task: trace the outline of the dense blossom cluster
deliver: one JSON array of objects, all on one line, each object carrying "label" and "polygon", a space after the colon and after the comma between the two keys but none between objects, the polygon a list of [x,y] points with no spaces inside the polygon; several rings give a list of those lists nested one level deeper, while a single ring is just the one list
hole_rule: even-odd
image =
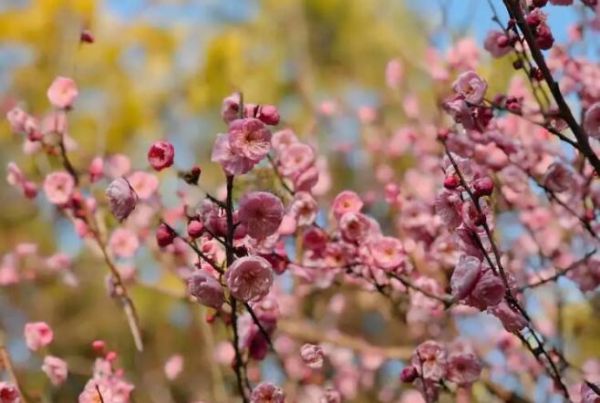
[{"label": "dense blossom cluster", "polygon": [[[414,95],[402,101],[403,125],[390,132],[382,111],[365,106],[354,112],[362,130],[374,182],[365,193],[338,188],[324,158],[318,156],[317,143],[288,127],[276,128],[281,118],[277,106],[246,103],[239,92],[224,99],[220,113],[226,129],[215,137],[210,159],[223,171],[225,186],[214,195],[202,188],[200,166],[176,172],[178,151],[167,138],[150,144],[145,169],[135,169],[126,155],[93,156],[84,170],[74,166],[68,156],[77,147],[69,134],[68,115],[74,107],[79,93],[75,80],[57,76],[46,92],[53,111],[40,120],[17,105],[6,114],[12,131],[22,136],[26,155],[47,154],[62,164],[41,178],[23,171],[14,161],[7,165],[7,181],[29,200],[43,199],[72,223],[73,231],[90,245],[107,268],[106,295],[120,302],[137,350],[143,351],[142,327],[129,288],[146,286],[136,278],[136,254],[147,249],[187,292],[175,296],[202,307],[208,326],[227,328],[228,340],[221,340],[214,354],[215,362],[231,367],[231,392],[252,403],[295,401],[334,403],[366,396],[381,401],[436,401],[443,393],[467,401],[478,381],[503,400],[508,394],[493,382],[504,373],[523,373],[545,386],[551,380],[548,392],[585,403],[599,402],[600,361],[589,358],[581,370],[565,356],[561,325],[527,311],[531,291],[552,283],[561,302],[559,279],[566,278],[586,294],[600,286],[599,223],[600,196],[598,146],[600,135],[600,67],[591,61],[571,56],[569,45],[557,45],[544,10],[548,1],[505,1],[511,19],[488,35],[482,47],[494,58],[511,57],[515,69],[525,73],[512,77],[504,94],[492,94],[487,80],[477,72],[483,56],[470,38],[461,39],[443,55],[429,48],[422,70],[443,88],[437,95],[445,114],[430,121],[420,116],[422,106]],[[21,243],[3,256],[0,265],[0,287],[13,286],[49,275],[60,277],[70,286],[77,286],[71,258],[61,252],[42,258],[34,244]],[[79,402],[129,402],[137,390],[116,364],[118,354],[96,340],[93,373],[79,394]],[[390,333],[397,322],[407,326],[401,341],[409,352],[343,334],[343,318],[363,300],[387,305],[385,331]],[[55,335],[45,321],[26,324],[23,339],[30,350],[44,356],[41,369],[55,388],[70,380],[67,361],[48,352]],[[290,397],[285,386],[263,381],[261,362],[272,358],[282,376],[295,384]],[[468,336],[461,324],[462,319],[490,322],[495,334],[484,342]],[[182,179],[176,206],[167,207],[161,198],[158,178]],[[385,82],[392,91],[401,88],[406,72],[402,59],[392,59],[385,70]],[[22,394],[12,369],[10,382],[0,382],[0,402],[18,402]],[[305,315],[323,294],[326,318],[314,332]],[[174,354],[164,364],[165,377],[172,382],[184,371],[184,355]],[[402,369],[391,384],[380,382],[387,365],[402,360]],[[331,120],[340,112],[333,101],[322,103],[319,113]],[[581,118],[576,120],[563,95],[574,95]],[[498,365],[489,352],[500,352],[506,361]],[[570,6],[574,1],[550,0],[551,5]],[[83,32],[81,42],[94,43],[92,34]],[[267,171],[269,183],[253,179]],[[587,8],[599,7],[592,1],[583,2]]]}]

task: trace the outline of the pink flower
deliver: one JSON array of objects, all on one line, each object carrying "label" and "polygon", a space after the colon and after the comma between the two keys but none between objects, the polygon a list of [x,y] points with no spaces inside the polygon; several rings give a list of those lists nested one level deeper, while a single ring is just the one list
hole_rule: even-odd
[{"label": "pink flower", "polygon": [[[584,380],[581,385],[580,393],[581,395],[581,403],[600,403],[600,395],[593,389],[588,385],[588,382]],[[596,385],[594,386],[598,387],[600,386]]]},{"label": "pink flower", "polygon": [[478,74],[473,71],[468,71],[461,74],[453,84],[454,91],[463,96],[465,100],[471,104],[477,105],[483,101],[487,87],[487,83]]},{"label": "pink flower", "polygon": [[273,282],[273,274],[271,264],[264,258],[257,256],[247,256],[238,259],[229,267],[226,273],[226,279],[228,287],[234,297],[245,302],[263,299],[268,294]]},{"label": "pink flower", "polygon": [[57,386],[62,384],[66,381],[68,374],[68,368],[67,363],[63,360],[59,358],[54,356],[49,355],[44,358],[42,367],[42,371],[47,375],[53,385]]},{"label": "pink flower", "polygon": [[21,401],[19,392],[17,387],[7,382],[0,381],[0,403],[18,403]]},{"label": "pink flower", "polygon": [[240,100],[239,93],[235,93],[223,99],[221,110],[221,115],[225,123],[229,123],[239,118]]},{"label": "pink flower", "polygon": [[301,191],[295,193],[294,198],[289,208],[291,216],[296,220],[298,226],[307,226],[312,224],[315,220],[317,215],[318,207],[317,203],[310,193]]},{"label": "pink flower", "polygon": [[369,242],[369,250],[376,266],[385,270],[399,269],[405,263],[406,257],[401,243],[397,238],[380,236],[375,238]]},{"label": "pink flower", "polygon": [[473,290],[479,278],[481,271],[481,261],[475,257],[466,255],[462,255],[459,260],[452,274],[451,283],[452,294],[455,298],[460,299],[466,298]]},{"label": "pink flower", "polygon": [[446,375],[446,350],[440,343],[430,340],[419,345],[412,356],[411,362],[414,368],[416,369],[420,376],[427,380],[439,381]]},{"label": "pink flower", "polygon": [[270,150],[271,144],[271,133],[266,127],[264,123],[257,119],[253,118],[246,118],[232,121],[229,126],[228,136],[231,149],[233,153],[253,161],[256,163],[260,161],[267,155]]},{"label": "pink flower", "polygon": [[263,382],[255,387],[252,392],[250,398],[250,403],[285,403],[285,395],[283,391],[278,387],[270,383]]},{"label": "pink flower", "polygon": [[183,356],[179,354],[174,354],[167,360],[164,366],[164,372],[167,379],[172,381],[177,378],[182,371],[183,370],[184,360]]},{"label": "pink flower", "polygon": [[90,176],[90,180],[92,183],[96,182],[102,178],[104,174],[104,162],[102,158],[100,157],[95,157],[91,162],[89,167],[88,170]]},{"label": "pink flower", "polygon": [[71,108],[73,103],[78,95],[78,91],[75,81],[69,78],[58,76],[52,83],[47,92],[47,96],[51,104],[56,108],[65,109]]},{"label": "pink flower", "polygon": [[221,164],[224,171],[229,175],[239,175],[244,174],[250,171],[256,163],[255,161],[238,154],[234,153],[230,145],[228,134],[219,134],[213,147],[211,161],[216,162]]},{"label": "pink flower", "polygon": [[52,342],[53,338],[53,332],[47,323],[43,322],[30,322],[25,325],[24,332],[25,341],[29,350],[36,351],[48,345]]},{"label": "pink flower", "polygon": [[267,237],[276,232],[282,222],[284,210],[283,204],[279,198],[268,192],[257,191],[248,193],[241,199],[239,206],[239,220],[246,228],[250,237],[257,239],[262,239]]},{"label": "pink flower", "polygon": [[124,228],[118,228],[113,231],[108,242],[108,245],[111,251],[116,255],[123,258],[133,257],[137,250],[139,246],[139,241],[137,235],[132,231],[128,229]]},{"label": "pink flower", "polygon": [[339,225],[342,236],[345,240],[352,242],[360,242],[370,236],[377,235],[379,232],[379,227],[376,221],[361,213],[348,212],[341,217]]},{"label": "pink flower", "polygon": [[600,139],[600,102],[596,102],[586,110],[583,121],[583,126],[588,136],[596,139]]},{"label": "pink flower", "polygon": [[301,347],[300,354],[306,365],[313,369],[317,369],[321,368],[323,364],[324,354],[323,349],[319,345],[309,344],[305,344]]},{"label": "pink flower", "polygon": [[389,88],[393,89],[398,88],[404,76],[404,68],[402,63],[400,59],[392,59],[387,63],[385,73],[386,83]]},{"label": "pink flower", "polygon": [[86,383],[83,391],[79,396],[78,403],[99,403],[99,392],[104,402],[125,403],[129,402],[134,386],[123,379],[123,370],[114,370],[111,362],[106,359],[100,358],[95,361],[93,377]]},{"label": "pink flower", "polygon": [[280,115],[278,110],[276,106],[270,105],[260,105],[257,110],[256,117],[264,123],[268,125],[277,125],[280,120]]},{"label": "pink flower", "polygon": [[62,205],[68,202],[74,190],[75,185],[73,177],[69,173],[62,171],[54,172],[47,175],[44,181],[43,187],[47,198],[52,204]]},{"label": "pink flower", "polygon": [[278,167],[281,174],[287,177],[294,177],[299,175],[305,171],[315,163],[315,152],[309,145],[297,142],[292,144],[285,148],[280,157]]},{"label": "pink flower", "polygon": [[15,133],[22,133],[26,131],[26,124],[29,118],[30,118],[29,114],[19,107],[14,107],[7,112],[6,117],[11,127],[11,130]]},{"label": "pink flower", "polygon": [[338,220],[347,212],[360,212],[364,204],[360,197],[356,193],[352,191],[347,190],[343,191],[337,195],[333,202],[332,207],[333,216]]},{"label": "pink flower", "polygon": [[157,141],[151,145],[148,151],[147,157],[150,164],[157,172],[173,165],[175,152],[174,148],[172,144],[166,141]]},{"label": "pink flower", "polygon": [[133,188],[125,178],[117,178],[111,182],[107,188],[105,193],[109,201],[110,210],[119,221],[122,221],[126,219],[136,207],[138,200],[138,196]]},{"label": "pink flower", "polygon": [[493,30],[488,33],[484,43],[484,48],[495,58],[499,58],[511,52],[512,48],[510,45],[510,41],[504,32]]},{"label": "pink flower", "polygon": [[517,312],[510,307],[504,300],[498,304],[492,307],[488,308],[487,312],[497,317],[502,323],[504,327],[507,331],[513,332],[517,332],[523,329],[527,325],[527,321],[521,313]]},{"label": "pink flower", "polygon": [[113,178],[122,177],[128,174],[131,169],[131,163],[130,159],[126,155],[120,154],[116,154],[111,156],[107,159],[105,169],[106,175]]},{"label": "pink flower", "polygon": [[477,381],[480,375],[482,368],[478,358],[474,354],[467,352],[462,352],[458,353],[454,353],[450,354],[447,360],[447,379],[450,381],[455,383],[459,386],[467,386],[472,384]]},{"label": "pink flower", "polygon": [[156,175],[142,171],[136,171],[129,175],[127,179],[130,185],[134,190],[140,199],[145,200],[149,199],[154,195],[157,190],[159,186],[159,180]]},{"label": "pink flower", "polygon": [[287,128],[273,133],[271,140],[272,147],[279,153],[283,152],[286,149],[293,144],[298,143],[298,139],[295,134],[291,129]]},{"label": "pink flower", "polygon": [[202,304],[215,309],[220,309],[223,303],[225,298],[223,289],[220,283],[212,276],[202,271],[194,271],[187,280],[187,289],[189,294],[197,299]]},{"label": "pink flower", "polygon": [[442,190],[436,197],[434,205],[436,214],[441,218],[443,223],[451,229],[458,227],[462,223],[461,212],[461,208],[462,204],[459,192],[446,190]]},{"label": "pink flower", "polygon": [[506,289],[501,278],[493,273],[491,269],[486,269],[480,276],[472,292],[468,301],[469,304],[483,309],[487,307],[496,305],[501,302],[505,294]]},{"label": "pink flower", "polygon": [[560,162],[554,162],[549,166],[543,179],[543,183],[545,187],[554,192],[561,193],[569,190],[573,188],[576,180],[574,172],[564,164]]}]

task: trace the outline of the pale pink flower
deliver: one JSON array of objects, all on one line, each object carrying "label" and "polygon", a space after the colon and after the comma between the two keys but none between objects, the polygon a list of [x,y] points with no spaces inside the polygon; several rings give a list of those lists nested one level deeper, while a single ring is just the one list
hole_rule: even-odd
[{"label": "pale pink flower", "polygon": [[294,188],[297,191],[303,191],[310,192],[312,188],[316,185],[319,179],[319,169],[315,166],[310,166],[310,167],[298,175],[293,178]]},{"label": "pale pink flower", "polygon": [[289,208],[289,212],[296,221],[298,226],[307,226],[312,224],[316,218],[318,210],[318,206],[316,201],[309,192],[298,191],[294,194],[294,198]]},{"label": "pale pink flower", "polygon": [[257,161],[255,161],[233,152],[230,146],[228,134],[221,133],[217,137],[214,144],[212,152],[211,161],[219,163],[227,175],[239,175],[247,173],[253,168]]},{"label": "pale pink flower", "polygon": [[167,141],[155,141],[151,146],[148,151],[147,157],[150,164],[157,172],[173,165],[175,152],[173,145]]},{"label": "pale pink flower", "polygon": [[448,63],[457,70],[472,70],[476,68],[478,64],[479,54],[479,48],[473,37],[465,37],[460,39],[459,39],[449,51],[447,57]]},{"label": "pale pink flower", "polygon": [[167,360],[164,366],[164,372],[167,379],[171,381],[177,378],[183,370],[184,362],[184,357],[180,354],[174,354]]},{"label": "pale pink flower", "polygon": [[561,162],[556,161],[549,166],[543,179],[543,183],[545,187],[554,192],[561,193],[573,189],[576,183],[575,174],[571,169]]},{"label": "pale pink flower", "polygon": [[29,114],[19,107],[14,107],[7,112],[6,117],[11,127],[11,130],[15,133],[22,133],[26,131],[26,121],[30,118]]},{"label": "pale pink flower", "polygon": [[220,309],[225,299],[223,287],[221,285],[214,277],[207,273],[197,270],[192,273],[191,276],[187,278],[187,289],[189,294],[197,299],[202,304],[215,309]]},{"label": "pale pink flower", "polygon": [[102,396],[103,402],[122,403],[129,403],[134,386],[124,380],[122,370],[113,370],[111,362],[106,359],[100,358],[95,361],[93,377],[86,383],[83,391],[79,396],[78,403],[99,403],[98,391]]},{"label": "pale pink flower", "polygon": [[376,109],[370,106],[362,106],[358,108],[357,113],[359,121],[363,124],[369,124],[374,123],[377,117],[377,113]]},{"label": "pale pink flower", "polygon": [[229,142],[231,149],[234,154],[242,156],[257,163],[267,155],[271,147],[271,133],[262,121],[254,118],[246,118],[232,121],[229,126],[228,135]]},{"label": "pale pink flower", "polygon": [[420,376],[427,380],[438,381],[445,377],[447,364],[446,361],[446,349],[439,343],[435,341],[429,340],[420,344],[416,349],[412,356],[411,362],[413,366],[417,371]]},{"label": "pale pink flower", "polygon": [[404,77],[404,69],[401,59],[392,59],[387,63],[385,73],[385,77],[387,86],[392,89],[397,89]]},{"label": "pale pink flower", "polygon": [[583,121],[583,126],[588,136],[596,139],[600,139],[600,102],[596,102],[586,110]]},{"label": "pale pink flower", "polygon": [[474,354],[467,352],[451,353],[447,359],[447,379],[450,381],[455,383],[459,386],[467,386],[472,384],[478,380],[482,369],[479,359]]},{"label": "pale pink flower", "polygon": [[510,40],[503,31],[493,30],[489,31],[484,42],[484,48],[495,58],[499,58],[509,53],[513,50],[510,44]]},{"label": "pale pink flower", "polygon": [[130,172],[131,168],[131,163],[130,158],[123,154],[116,154],[107,158],[105,166],[105,171],[106,175],[113,178],[122,177],[126,176]]},{"label": "pale pink flower", "polygon": [[462,96],[465,100],[471,104],[477,105],[483,101],[487,87],[487,82],[480,77],[475,71],[468,71],[461,74],[453,84],[453,88],[455,92]]},{"label": "pale pink flower", "polygon": [[252,392],[250,398],[250,403],[285,403],[285,395],[282,389],[270,383],[263,382],[255,387]]},{"label": "pale pink flower", "polygon": [[51,104],[57,108],[64,109],[70,108],[78,95],[78,90],[75,81],[69,78],[58,76],[52,83],[47,92],[47,96]]},{"label": "pale pink flower", "polygon": [[401,242],[396,238],[392,237],[380,236],[372,239],[369,243],[369,250],[376,266],[385,270],[400,269],[406,261],[406,256]]},{"label": "pale pink flower", "polygon": [[284,210],[283,204],[279,198],[268,192],[256,191],[248,193],[242,197],[239,206],[239,220],[246,228],[249,236],[256,239],[263,239],[275,233],[280,225],[283,218]]},{"label": "pale pink flower", "polygon": [[289,146],[298,142],[298,138],[292,130],[288,128],[274,132],[271,138],[271,144],[273,148],[279,153],[283,152]]},{"label": "pale pink flower", "polygon": [[154,195],[157,190],[159,186],[159,180],[156,175],[142,171],[135,171],[128,176],[127,179],[130,185],[134,190],[141,200],[145,200],[149,199]]},{"label": "pale pink flower", "polygon": [[112,233],[108,242],[108,245],[111,251],[116,255],[123,258],[133,257],[139,247],[139,241],[137,235],[132,231],[128,229],[124,228],[117,228]]},{"label": "pale pink flower", "polygon": [[75,187],[75,183],[73,178],[69,173],[62,171],[54,172],[47,175],[44,181],[43,187],[47,198],[52,204],[62,205],[67,203],[70,199]]},{"label": "pale pink flower", "polygon": [[311,368],[315,369],[319,369],[323,366],[324,354],[323,349],[319,345],[309,344],[304,344],[301,348],[300,353],[301,357],[305,364]]},{"label": "pale pink flower", "polygon": [[278,168],[281,174],[285,176],[298,176],[314,164],[315,160],[315,153],[312,147],[304,143],[296,142],[285,148],[278,162]]},{"label": "pale pink flower", "polygon": [[24,332],[25,341],[28,348],[33,351],[36,351],[48,345],[52,342],[54,334],[52,330],[48,324],[44,322],[30,322],[25,325]]},{"label": "pale pink flower", "polygon": [[338,220],[347,212],[360,212],[364,204],[360,197],[356,193],[352,191],[347,190],[343,191],[337,195],[332,204],[332,212],[334,217]]},{"label": "pale pink flower", "polygon": [[226,273],[226,279],[228,287],[234,297],[245,302],[259,300],[265,297],[270,291],[273,280],[273,273],[271,264],[264,258],[257,256],[247,256],[238,259],[229,267]]},{"label": "pale pink flower", "polygon": [[138,196],[136,192],[130,184],[125,178],[117,178],[110,183],[105,192],[109,202],[110,209],[114,216],[120,221],[122,221],[126,219],[136,207],[138,200]]},{"label": "pale pink flower", "polygon": [[0,403],[21,403],[21,397],[17,387],[14,385],[7,382],[0,381]]},{"label": "pale pink flower", "polygon": [[451,281],[451,286],[452,294],[455,298],[462,299],[468,296],[473,290],[479,278],[481,271],[481,261],[474,256],[462,255],[459,260],[452,274]]},{"label": "pale pink flower", "polygon": [[72,261],[68,254],[62,252],[58,252],[51,256],[46,259],[45,262],[48,268],[53,271],[62,271],[67,270],[71,267]]},{"label": "pale pink flower", "polygon": [[221,115],[225,123],[229,123],[239,118],[240,110],[239,112],[240,106],[240,97],[239,93],[234,93],[223,100],[221,108]]},{"label": "pale pink flower", "polygon": [[47,355],[44,359],[42,367],[42,371],[47,375],[53,385],[58,386],[62,384],[66,381],[68,374],[68,368],[67,363],[63,360],[55,356]]}]

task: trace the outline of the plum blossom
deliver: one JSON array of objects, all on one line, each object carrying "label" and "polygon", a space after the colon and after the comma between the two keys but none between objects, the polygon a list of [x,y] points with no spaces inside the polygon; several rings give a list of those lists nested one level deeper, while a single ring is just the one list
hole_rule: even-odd
[{"label": "plum blossom", "polygon": [[459,260],[452,274],[451,283],[452,295],[458,299],[462,299],[468,296],[473,290],[479,278],[481,271],[481,261],[474,256],[462,255]]},{"label": "plum blossom", "polygon": [[110,250],[116,255],[123,258],[129,258],[134,256],[140,244],[137,236],[132,230],[125,228],[118,228],[113,231],[110,237],[108,243]]},{"label": "plum blossom", "polygon": [[447,369],[446,355],[446,351],[445,347],[436,341],[428,340],[428,341],[421,343],[416,349],[412,356],[411,361],[412,365],[420,376],[427,380],[438,381],[445,377]]},{"label": "plum blossom", "polygon": [[160,171],[173,165],[175,152],[173,145],[167,141],[157,141],[152,144],[148,151],[147,157],[150,164],[155,171]]},{"label": "plum blossom", "polygon": [[504,327],[507,331],[513,332],[517,332],[525,328],[527,324],[526,320],[521,313],[517,312],[510,307],[504,300],[498,304],[492,307],[488,308],[488,313],[492,314],[498,318],[502,323]]},{"label": "plum blossom", "polygon": [[285,403],[285,395],[282,389],[270,383],[263,382],[255,387],[252,392],[250,398],[250,403]]},{"label": "plum blossom", "polygon": [[501,278],[493,273],[491,269],[485,269],[481,274],[478,279],[467,303],[483,309],[487,307],[496,305],[501,302],[505,294],[506,289]]},{"label": "plum blossom", "polygon": [[142,171],[135,171],[128,176],[127,180],[136,193],[139,198],[143,200],[147,200],[151,198],[156,192],[159,186],[159,181],[156,175]]},{"label": "plum blossom", "polygon": [[447,359],[447,379],[450,381],[455,383],[460,386],[468,386],[478,380],[482,369],[479,359],[473,354],[469,352],[452,352]]},{"label": "plum blossom", "polygon": [[271,144],[271,133],[260,120],[253,118],[247,118],[245,119],[238,119],[231,122],[229,126],[228,137],[230,146],[233,153],[248,159],[256,163],[262,160],[270,150]]},{"label": "plum blossom", "polygon": [[401,59],[393,59],[388,62],[386,66],[385,73],[386,83],[389,88],[393,89],[397,88],[400,84],[404,76],[404,68]]},{"label": "plum blossom", "polygon": [[275,233],[283,220],[284,208],[280,199],[274,195],[268,192],[257,191],[248,193],[241,199],[239,206],[239,220],[246,228],[249,236],[256,239],[263,239]]},{"label": "plum blossom", "polygon": [[122,370],[115,370],[108,358],[98,358],[95,363],[92,377],[86,384],[78,399],[78,403],[98,403],[99,399],[98,393],[100,393],[104,402],[127,403],[130,401],[131,393],[134,389],[134,386],[126,381],[123,377]]},{"label": "plum blossom", "polygon": [[209,274],[202,271],[195,271],[187,280],[187,285],[188,293],[195,298],[202,304],[216,309],[220,309],[225,299],[223,287],[221,285],[214,277]]},{"label": "plum blossom", "polygon": [[484,48],[495,58],[499,58],[511,52],[512,48],[510,45],[510,40],[505,33],[497,30],[489,31],[484,42]]},{"label": "plum blossom", "polygon": [[583,125],[584,129],[588,136],[596,139],[600,139],[600,102],[596,102],[586,110],[583,121]]},{"label": "plum blossom", "polygon": [[311,167],[315,161],[315,153],[312,147],[304,143],[296,142],[285,148],[284,156],[278,161],[278,165],[280,173],[285,176],[297,177]]},{"label": "plum blossom", "polygon": [[110,209],[114,216],[120,221],[122,221],[126,219],[136,207],[138,200],[138,195],[130,184],[126,179],[121,177],[114,180],[110,183],[105,192],[109,202]]},{"label": "plum blossom", "polygon": [[302,359],[310,368],[317,369],[321,368],[323,364],[324,354],[323,349],[319,345],[309,344],[305,344],[301,347],[300,354]]},{"label": "plum blossom", "polygon": [[53,172],[46,176],[43,186],[44,191],[48,200],[52,203],[58,205],[64,205],[69,201],[75,187],[75,183],[73,178],[69,173],[62,171]]},{"label": "plum blossom", "polygon": [[564,164],[558,161],[553,163],[549,166],[543,179],[543,183],[545,187],[554,192],[561,193],[573,188],[575,181],[575,174]]},{"label": "plum blossom", "polygon": [[52,330],[48,324],[44,322],[30,322],[25,325],[24,332],[25,341],[28,348],[33,351],[36,351],[50,344],[53,340],[54,334]]},{"label": "plum blossom", "polygon": [[47,92],[47,96],[51,104],[57,108],[62,109],[70,109],[78,95],[78,90],[75,81],[70,78],[59,76],[53,81]]},{"label": "plum blossom", "polygon": [[219,163],[223,168],[224,171],[229,175],[239,175],[247,173],[253,168],[256,163],[255,161],[238,154],[234,153],[230,145],[228,134],[224,134],[222,133],[217,136],[212,152],[211,161]]},{"label": "plum blossom", "polygon": [[318,205],[316,201],[310,193],[301,191],[295,193],[294,198],[290,205],[289,210],[290,215],[296,220],[298,226],[307,226],[312,224],[316,218],[318,209]]},{"label": "plum blossom", "polygon": [[59,358],[54,356],[49,355],[44,358],[42,367],[42,371],[47,375],[53,385],[57,386],[62,384],[66,381],[68,374],[68,368],[67,363],[63,360]]},{"label": "plum blossom", "polygon": [[455,92],[464,97],[465,100],[471,104],[477,105],[483,101],[487,87],[487,83],[478,74],[473,71],[468,71],[461,74],[453,84],[453,88]]},{"label": "plum blossom", "polygon": [[20,396],[21,398],[18,388],[14,385],[10,383],[6,382],[0,381],[0,403],[18,403],[21,401]]},{"label": "plum blossom", "polygon": [[360,212],[364,204],[360,197],[353,191],[345,190],[337,195],[333,202],[332,207],[332,212],[334,217],[338,220],[347,212]]},{"label": "plum blossom", "polygon": [[273,273],[271,264],[264,258],[257,256],[246,256],[238,259],[229,267],[226,273],[226,281],[232,295],[236,298],[245,302],[259,300],[263,298],[268,294],[273,282]]},{"label": "plum blossom", "polygon": [[167,379],[172,381],[178,377],[183,370],[184,360],[183,356],[180,354],[174,354],[167,360],[164,366],[164,372]]},{"label": "plum blossom", "polygon": [[405,263],[406,257],[402,243],[397,238],[382,236],[376,237],[369,242],[369,250],[376,266],[385,270],[397,269]]}]

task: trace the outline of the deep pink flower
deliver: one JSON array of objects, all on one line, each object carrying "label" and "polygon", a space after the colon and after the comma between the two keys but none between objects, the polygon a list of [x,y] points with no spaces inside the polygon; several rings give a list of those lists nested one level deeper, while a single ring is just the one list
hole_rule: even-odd
[{"label": "deep pink flower", "polygon": [[576,183],[575,174],[571,169],[561,162],[554,162],[549,166],[543,179],[544,186],[550,190],[559,193],[564,192],[574,188]]},{"label": "deep pink flower", "polygon": [[473,290],[479,278],[481,271],[481,263],[479,259],[473,256],[462,255],[459,260],[452,274],[451,281],[451,286],[452,294],[455,298],[460,299],[466,298]]},{"label": "deep pink flower", "polygon": [[474,354],[467,352],[451,353],[447,359],[447,379],[450,381],[455,383],[459,386],[467,386],[472,384],[478,380],[482,369],[479,359]]},{"label": "deep pink flower", "polygon": [[250,397],[250,403],[285,403],[285,395],[282,389],[270,383],[263,382],[254,388]]},{"label": "deep pink flower", "polygon": [[172,244],[176,238],[176,234],[173,230],[163,223],[161,223],[158,227],[155,235],[158,246],[162,248]]},{"label": "deep pink flower", "polygon": [[125,258],[133,257],[139,247],[139,241],[137,236],[134,232],[129,229],[125,228],[118,228],[113,231],[109,239],[108,244],[111,251],[116,255],[120,257]]},{"label": "deep pink flower", "polygon": [[488,308],[488,313],[490,313],[497,317],[502,323],[504,327],[507,331],[513,332],[517,332],[523,329],[527,325],[527,321],[521,313],[517,312],[510,307],[508,305],[504,300],[498,304],[492,307]]},{"label": "deep pink flower", "polygon": [[21,401],[19,392],[16,386],[9,383],[0,381],[0,403],[18,403]]},{"label": "deep pink flower", "polygon": [[47,96],[51,104],[57,108],[62,109],[67,109],[71,107],[78,95],[78,90],[75,81],[69,78],[58,76],[52,83],[47,92]]},{"label": "deep pink flower", "polygon": [[236,119],[230,123],[228,133],[229,142],[232,152],[237,155],[242,156],[257,163],[263,159],[269,153],[271,146],[271,133],[266,127],[264,123],[257,119],[253,118],[246,118],[244,119]]},{"label": "deep pink flower", "polygon": [[337,195],[332,204],[332,212],[334,217],[338,220],[347,212],[360,212],[364,204],[360,197],[356,193],[352,191],[347,190],[343,191]]},{"label": "deep pink flower", "polygon": [[314,369],[318,369],[322,367],[324,358],[324,354],[323,350],[319,345],[309,344],[305,344],[301,347],[300,354],[306,365]]},{"label": "deep pink flower", "polygon": [[228,133],[227,135],[222,133],[217,136],[212,152],[211,161],[220,163],[224,171],[229,175],[239,175],[247,173],[253,168],[256,163],[256,161],[234,153],[230,145]]},{"label": "deep pink flower", "polygon": [[600,139],[600,102],[596,102],[586,110],[585,115],[584,114],[583,125],[584,129],[588,136],[593,138]]},{"label": "deep pink flower", "polygon": [[260,105],[257,110],[255,117],[262,121],[264,123],[268,125],[277,125],[280,120],[280,115],[278,110],[276,106],[270,105]]},{"label": "deep pink flower", "polygon": [[117,178],[111,182],[107,188],[105,193],[109,201],[111,211],[116,218],[120,221],[122,221],[126,219],[136,207],[138,200],[138,196],[133,188],[125,178]]},{"label": "deep pink flower", "polygon": [[341,218],[339,224],[341,234],[344,239],[351,242],[360,242],[370,236],[377,235],[379,232],[379,227],[376,221],[361,213],[347,212]]},{"label": "deep pink flower", "polygon": [[104,175],[104,160],[100,157],[95,157],[91,162],[89,166],[88,171],[90,176],[90,180],[92,183],[96,182],[101,179]]},{"label": "deep pink flower", "polygon": [[29,350],[36,351],[50,344],[53,340],[54,335],[52,330],[48,324],[44,322],[30,322],[25,325],[24,332],[25,341]]},{"label": "deep pink flower", "polygon": [[509,53],[513,50],[512,46],[510,44],[510,40],[505,33],[497,30],[493,30],[488,32],[487,36],[484,42],[484,48],[495,58],[499,58]]},{"label": "deep pink flower", "polygon": [[216,309],[220,309],[225,300],[224,291],[221,285],[214,277],[209,274],[199,270],[193,272],[187,280],[187,289],[189,294],[197,299],[202,304]]},{"label": "deep pink flower", "polygon": [[242,197],[239,206],[239,220],[246,228],[249,236],[256,239],[263,239],[275,233],[283,220],[284,208],[280,199],[269,192],[256,191],[248,193]]},{"label": "deep pink flower", "polygon": [[461,74],[453,84],[454,91],[464,97],[465,100],[471,104],[477,105],[483,101],[487,87],[487,82],[481,78],[478,74],[473,71],[468,71]]},{"label": "deep pink flower", "polygon": [[44,181],[43,187],[47,198],[52,204],[62,205],[68,202],[75,188],[75,183],[73,178],[69,173],[62,171],[54,172],[47,175]]},{"label": "deep pink flower", "polygon": [[174,148],[172,144],[166,141],[157,141],[152,144],[148,151],[147,157],[150,164],[157,172],[173,165],[175,152]]},{"label": "deep pink flower", "polygon": [[496,305],[501,302],[505,294],[506,289],[501,278],[493,273],[491,269],[483,271],[478,280],[468,300],[468,303],[481,309],[485,309],[487,307]]},{"label": "deep pink flower", "polygon": [[376,266],[385,270],[397,269],[405,263],[406,257],[402,243],[397,238],[381,236],[372,239],[369,243],[369,250]]},{"label": "deep pink flower", "polygon": [[44,358],[42,367],[42,371],[47,375],[53,385],[57,386],[62,384],[66,381],[68,374],[68,368],[67,363],[63,360],[59,358],[54,356],[49,355]]},{"label": "deep pink flower", "polygon": [[427,380],[439,381],[446,375],[446,349],[439,343],[435,341],[429,340],[420,344],[416,349],[412,356],[411,362],[414,368],[416,369],[420,376]]},{"label": "deep pink flower", "polygon": [[228,287],[234,297],[245,302],[259,300],[268,294],[273,282],[273,274],[271,264],[264,258],[257,256],[248,256],[237,259],[229,268],[226,273],[226,279]]}]

